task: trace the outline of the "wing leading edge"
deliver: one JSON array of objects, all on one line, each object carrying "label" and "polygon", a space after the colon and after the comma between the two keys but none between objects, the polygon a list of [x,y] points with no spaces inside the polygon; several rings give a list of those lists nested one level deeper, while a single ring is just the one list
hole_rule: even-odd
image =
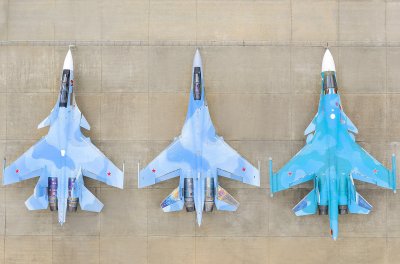
[{"label": "wing leading edge", "polygon": [[354,179],[386,188],[396,191],[396,159],[395,155],[392,155],[392,170],[390,171],[373,157],[354,141],[353,141],[349,135],[343,133],[339,135],[339,142],[341,143],[341,147],[337,151],[337,155],[341,161],[340,165],[343,166],[342,170],[350,171],[351,175]]},{"label": "wing leading edge", "polygon": [[222,138],[217,136],[215,141],[212,141],[205,145],[203,154],[207,157],[206,159],[210,162],[211,166],[217,168],[217,175],[221,176],[255,186],[260,186],[260,174],[259,169],[256,168],[239,154],[239,153],[229,146]]},{"label": "wing leading edge", "polygon": [[185,150],[182,145],[179,138],[178,138],[172,143],[163,151],[152,161],[143,169],[139,172],[138,187],[140,188],[152,185],[163,181],[168,180],[181,175],[183,169],[182,166],[184,160],[190,159],[191,152]]}]

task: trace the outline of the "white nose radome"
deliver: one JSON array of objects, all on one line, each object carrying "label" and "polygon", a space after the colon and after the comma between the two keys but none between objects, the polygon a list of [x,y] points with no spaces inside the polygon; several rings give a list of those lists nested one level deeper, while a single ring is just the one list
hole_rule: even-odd
[{"label": "white nose radome", "polygon": [[193,62],[193,67],[202,67],[202,62],[200,54],[199,49],[196,49],[196,51]]},{"label": "white nose radome", "polygon": [[326,49],[323,59],[322,64],[322,68],[321,72],[332,71],[336,71],[335,68],[335,64],[331,53],[330,53],[329,49]]},{"label": "white nose radome", "polygon": [[71,52],[71,50],[68,50],[68,52],[65,58],[64,62],[63,69],[66,69],[73,70],[73,60]]}]

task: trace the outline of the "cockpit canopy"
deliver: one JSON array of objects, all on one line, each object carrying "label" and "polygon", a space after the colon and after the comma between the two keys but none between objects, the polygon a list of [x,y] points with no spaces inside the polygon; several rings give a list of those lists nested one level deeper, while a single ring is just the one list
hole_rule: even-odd
[{"label": "cockpit canopy", "polygon": [[193,84],[193,90],[194,100],[201,100],[201,92],[202,94],[201,87],[201,68],[199,67],[194,67]]},{"label": "cockpit canopy", "polygon": [[338,89],[337,87],[336,76],[334,71],[325,71],[323,77],[323,86],[324,94],[336,94]]},{"label": "cockpit canopy", "polygon": [[68,97],[69,92],[70,74],[70,70],[66,69],[64,69],[62,75],[62,80],[60,90],[60,94],[59,107],[67,107]]}]

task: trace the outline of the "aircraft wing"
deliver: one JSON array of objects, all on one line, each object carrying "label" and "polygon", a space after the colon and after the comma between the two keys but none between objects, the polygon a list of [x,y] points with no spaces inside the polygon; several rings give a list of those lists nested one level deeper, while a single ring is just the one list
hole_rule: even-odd
[{"label": "aircraft wing", "polygon": [[392,170],[391,172],[367,152],[360,146],[346,133],[341,133],[339,137],[339,141],[343,145],[337,149],[337,155],[341,161],[340,166],[343,166],[345,168],[339,168],[350,172],[352,177],[357,180],[377,185],[378,186],[391,189],[395,189],[395,174]]},{"label": "aircraft wing", "polygon": [[315,178],[316,173],[325,165],[324,154],[323,147],[319,146],[318,141],[312,141],[307,144],[286,164],[277,172],[275,173],[272,172],[272,161],[270,161],[270,177],[271,193],[281,191],[292,187],[299,184],[304,183]]},{"label": "aircraft wing", "polygon": [[216,167],[218,176],[222,176],[248,184],[256,186],[260,186],[260,171],[256,168],[241,156],[225,142],[222,138],[217,136],[215,141],[211,141],[206,144],[203,150],[203,154],[212,165],[212,167]]},{"label": "aircraft wing", "polygon": [[140,171],[139,176],[138,184],[139,188],[148,186],[179,176],[182,172],[183,161],[191,159],[192,153],[184,149],[179,138],[172,143],[153,160],[146,167]]},{"label": "aircraft wing", "polygon": [[123,183],[124,173],[109,160],[97,147],[92,144],[88,138],[80,137],[81,140],[72,142],[68,147],[68,155],[71,160],[71,162],[75,163],[75,167],[80,167],[84,176],[100,181],[114,187],[123,188]]},{"label": "aircraft wing", "polygon": [[15,183],[32,178],[37,176],[41,176],[45,172],[45,168],[46,164],[45,156],[50,156],[53,151],[53,147],[46,142],[45,138],[43,138],[34,145],[15,161],[6,168],[4,169],[3,178],[3,184],[5,185]]}]

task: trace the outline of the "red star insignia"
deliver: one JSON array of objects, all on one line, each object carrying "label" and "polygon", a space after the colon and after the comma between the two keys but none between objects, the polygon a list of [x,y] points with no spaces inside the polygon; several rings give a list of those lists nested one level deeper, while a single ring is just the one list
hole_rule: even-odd
[{"label": "red star insignia", "polygon": [[19,173],[19,169],[15,169],[17,170],[14,172]]},{"label": "red star insignia", "polygon": [[107,175],[110,176],[111,176],[111,172],[107,172]]},{"label": "red star insignia", "polygon": [[292,172],[288,172],[288,175],[291,176],[292,174]]},{"label": "red star insignia", "polygon": [[152,171],[154,173],[157,171],[153,168]]},{"label": "red star insignia", "polygon": [[374,174],[377,174],[378,171],[375,169],[373,171]]},{"label": "red star insignia", "polygon": [[244,168],[243,166],[242,171],[245,172],[246,170],[245,166]]}]

